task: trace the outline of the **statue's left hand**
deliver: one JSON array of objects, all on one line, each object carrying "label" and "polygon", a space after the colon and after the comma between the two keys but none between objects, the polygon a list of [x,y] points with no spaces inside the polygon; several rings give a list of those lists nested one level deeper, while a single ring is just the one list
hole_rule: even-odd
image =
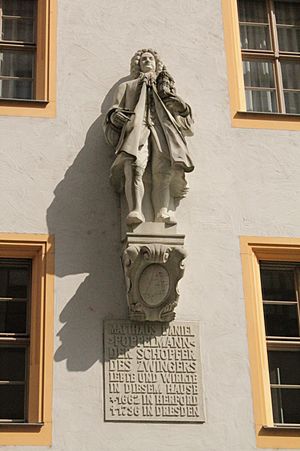
[{"label": "statue's left hand", "polygon": [[188,109],[187,105],[181,98],[177,96],[172,95],[170,96],[169,96],[164,99],[163,100],[166,106],[169,110],[171,113],[175,113],[179,114],[186,113]]}]

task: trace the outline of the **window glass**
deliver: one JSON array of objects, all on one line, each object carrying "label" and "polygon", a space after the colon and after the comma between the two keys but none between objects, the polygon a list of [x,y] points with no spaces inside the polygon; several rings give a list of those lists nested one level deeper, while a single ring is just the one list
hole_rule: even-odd
[{"label": "window glass", "polygon": [[244,76],[246,110],[256,112],[300,114],[300,70],[299,55],[295,56],[293,62],[287,52],[300,54],[300,0],[283,0],[279,1],[255,0],[237,0],[239,18],[240,36]]},{"label": "window glass", "polygon": [[0,346],[0,381],[20,381],[24,382],[25,378],[25,348],[13,347],[6,347]]},{"label": "window glass", "polygon": [[25,417],[24,398],[25,400],[25,389],[24,385],[0,385],[0,420],[17,420],[24,421]]},{"label": "window glass", "polygon": [[281,51],[292,52],[300,52],[300,28],[293,28],[278,26],[278,34],[279,48]]},{"label": "window glass", "polygon": [[276,20],[277,24],[294,25],[300,26],[300,3],[297,1],[277,1],[275,0],[275,8]]},{"label": "window glass", "polygon": [[13,41],[30,42],[28,43],[34,42],[34,23],[32,19],[8,18],[3,18],[2,23],[2,40],[7,41]]},{"label": "window glass", "polygon": [[36,5],[36,1],[34,0],[2,0],[2,7],[3,15],[16,16],[29,17],[33,17],[35,12]]},{"label": "window glass", "polygon": [[261,268],[261,276],[262,292],[262,296],[264,300],[278,300],[283,301],[296,300],[296,294],[294,276],[294,272],[293,270],[269,269]]},{"label": "window glass", "polygon": [[300,408],[299,410],[300,402],[300,389],[271,388],[274,423],[296,424],[300,424]]},{"label": "window glass", "polygon": [[241,47],[244,49],[255,49],[262,50],[271,48],[271,44],[266,6],[263,2],[259,1],[241,0],[238,3],[240,26]]},{"label": "window glass", "polygon": [[36,10],[37,2],[34,0],[1,0],[0,17],[0,28],[1,32],[0,39],[0,97],[7,99],[33,99],[35,96],[35,89],[34,89],[36,73],[35,74],[36,56]]},{"label": "window glass", "polygon": [[284,89],[296,89],[300,90],[300,62],[287,61],[283,61],[281,64],[283,80],[283,85]]},{"label": "window glass", "polygon": [[15,77],[23,77],[32,78],[34,73],[34,55],[32,52],[28,52],[12,51],[2,50],[0,53],[0,76]]},{"label": "window glass", "polygon": [[31,278],[31,260],[5,259],[0,259],[0,420],[15,421],[26,421],[25,402],[27,387],[28,357],[30,340],[29,333],[30,328],[28,315]]},{"label": "window glass", "polygon": [[273,64],[269,62],[265,61],[250,60],[248,61],[243,61],[244,74],[244,78],[245,86],[275,88],[274,75],[274,71]]},{"label": "window glass", "polygon": [[286,107],[286,112],[292,114],[300,114],[300,92],[291,92],[293,91],[286,92],[285,90],[284,95]]},{"label": "window glass", "polygon": [[27,52],[0,50],[0,97],[7,98],[28,99],[33,98],[33,81],[34,73],[35,55],[31,52]]},{"label": "window glass", "polygon": [[277,25],[277,29],[279,44],[279,48],[281,51],[296,52],[300,52],[300,3],[296,1],[275,1],[275,12]]},{"label": "window glass", "polygon": [[269,32],[269,26],[245,25],[241,24],[240,29],[241,47],[244,49],[252,49],[263,50],[270,49],[271,47]]},{"label": "window glass", "polygon": [[298,314],[297,305],[284,305],[264,304],[265,327],[267,336],[279,336],[294,337],[299,335],[299,329]]},{"label": "window glass", "polygon": [[277,103],[276,94],[275,90],[254,90],[246,89],[245,93],[246,101],[247,111],[258,112],[277,112]]},{"label": "window glass", "polygon": [[257,0],[238,0],[238,6],[239,18],[240,22],[268,23],[268,17],[266,5],[265,1]]},{"label": "window glass", "polygon": [[283,351],[275,350],[277,351],[268,351],[268,355],[270,375],[270,380],[271,384],[298,385],[300,386],[300,349],[292,351],[287,350]]},{"label": "window glass", "polygon": [[26,325],[27,305],[26,301],[20,301],[22,302],[14,301],[6,301],[2,300],[0,303],[0,333],[26,333]]}]

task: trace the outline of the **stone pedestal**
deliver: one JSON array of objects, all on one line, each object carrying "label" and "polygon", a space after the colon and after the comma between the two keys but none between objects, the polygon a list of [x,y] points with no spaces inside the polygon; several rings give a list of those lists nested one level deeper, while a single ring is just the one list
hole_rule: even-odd
[{"label": "stone pedestal", "polygon": [[175,226],[167,228],[164,223],[153,223],[147,222],[139,226],[132,232],[127,232],[124,241],[124,248],[122,259],[127,288],[127,298],[129,309],[129,319],[137,321],[162,321],[167,322],[171,321],[175,318],[175,314],[174,310],[177,305],[179,297],[178,284],[184,273],[184,262],[186,255],[184,248],[184,235],[177,234]]}]

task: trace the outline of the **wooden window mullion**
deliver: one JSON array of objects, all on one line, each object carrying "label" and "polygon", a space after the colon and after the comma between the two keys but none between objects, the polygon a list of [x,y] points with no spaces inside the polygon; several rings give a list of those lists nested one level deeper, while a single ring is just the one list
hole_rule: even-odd
[{"label": "wooden window mullion", "polygon": [[272,43],[275,59],[275,76],[277,91],[277,95],[278,109],[280,113],[286,113],[284,94],[283,87],[282,74],[280,60],[280,54],[278,37],[275,10],[274,0],[267,0],[267,4],[269,13],[271,30],[271,35]]},{"label": "wooden window mullion", "polygon": [[296,272],[295,277],[296,292],[297,302],[298,322],[299,328],[299,337],[300,335],[300,270],[298,267],[295,272]]},{"label": "wooden window mullion", "polygon": [[2,38],[2,34],[3,22],[2,17],[3,15],[2,0],[0,0],[0,41]]}]

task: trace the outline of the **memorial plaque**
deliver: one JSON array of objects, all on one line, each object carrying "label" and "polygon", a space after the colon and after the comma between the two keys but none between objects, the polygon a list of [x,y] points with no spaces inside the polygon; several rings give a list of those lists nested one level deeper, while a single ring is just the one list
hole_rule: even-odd
[{"label": "memorial plaque", "polygon": [[170,323],[146,322],[142,323],[118,320],[109,320],[104,323],[105,373],[105,421],[129,421],[190,422],[204,422],[203,390],[202,386],[198,322],[174,322]]}]

